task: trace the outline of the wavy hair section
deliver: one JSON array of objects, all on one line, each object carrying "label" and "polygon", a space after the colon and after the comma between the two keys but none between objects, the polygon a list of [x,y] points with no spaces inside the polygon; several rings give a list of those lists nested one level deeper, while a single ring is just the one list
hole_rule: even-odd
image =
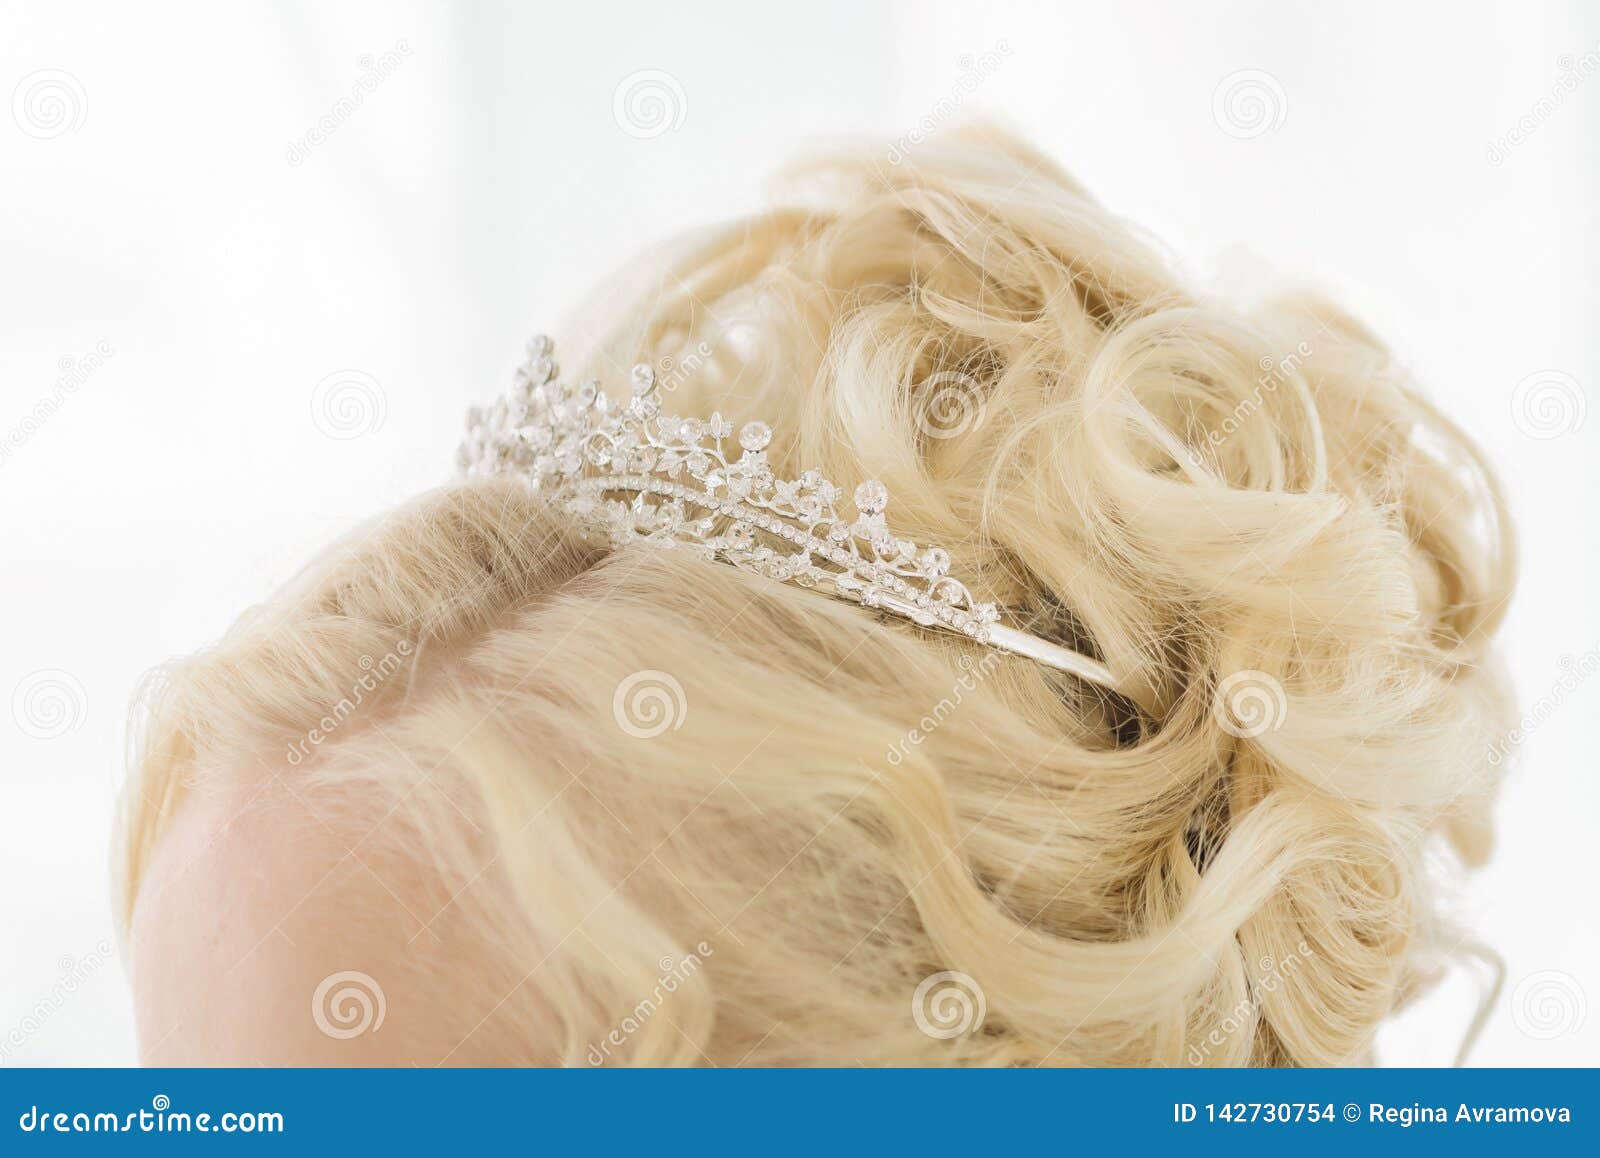
[{"label": "wavy hair section", "polygon": [[1499,493],[1478,452],[1359,323],[1313,297],[1242,307],[1189,289],[1163,257],[1050,162],[1012,138],[982,128],[947,135],[891,167],[851,148],[824,152],[782,175],[773,209],[646,254],[593,296],[560,336],[571,376],[622,381],[635,360],[655,363],[673,412],[771,420],[774,469],[886,482],[906,533],[950,548],[977,594],[1004,602],[1035,630],[1145,676],[1164,708],[1153,714],[1061,674],[679,553],[594,549],[512,479],[443,489],[359,534],[215,647],[166,671],[148,700],[121,861],[128,909],[165,817],[185,791],[304,731],[336,702],[359,658],[411,640],[416,678],[389,681],[374,697],[386,737],[352,726],[284,774],[394,807],[406,846],[453,882],[475,876],[467,813],[495,849],[494,887],[461,893],[485,935],[543,963],[511,1002],[555,1010],[556,1040],[527,1043],[573,1064],[1332,1064],[1365,1060],[1378,1024],[1465,949],[1442,912],[1441,889],[1489,850],[1493,744],[1508,707],[1489,649],[1513,583],[1510,532]]}]

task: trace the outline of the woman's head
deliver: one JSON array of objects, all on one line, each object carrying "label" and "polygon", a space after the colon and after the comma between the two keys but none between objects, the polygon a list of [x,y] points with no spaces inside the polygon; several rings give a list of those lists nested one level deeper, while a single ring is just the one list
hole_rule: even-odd
[{"label": "woman's head", "polygon": [[170,812],[206,782],[268,775],[391,818],[385,840],[430,867],[483,943],[532,968],[502,1004],[525,1061],[1311,1064],[1360,1059],[1378,1025],[1453,949],[1426,867],[1443,847],[1472,862],[1486,853],[1491,744],[1505,704],[1485,653],[1511,587],[1505,516],[1474,448],[1410,384],[1377,340],[1347,317],[1309,298],[1244,309],[1184,286],[1158,253],[1045,159],[1007,137],[972,131],[926,145],[894,166],[866,152],[829,153],[787,174],[774,209],[648,254],[594,295],[562,334],[565,379],[622,382],[635,361],[654,365],[670,412],[771,421],[773,471],[789,478],[812,466],[844,487],[876,477],[895,495],[897,531],[951,550],[969,586],[1032,630],[1142,676],[1156,692],[1154,710],[1033,662],[680,552],[601,548],[515,478],[479,479],[429,494],[353,535],[209,651],[169,668],[154,688],[126,830],[127,909]]}]

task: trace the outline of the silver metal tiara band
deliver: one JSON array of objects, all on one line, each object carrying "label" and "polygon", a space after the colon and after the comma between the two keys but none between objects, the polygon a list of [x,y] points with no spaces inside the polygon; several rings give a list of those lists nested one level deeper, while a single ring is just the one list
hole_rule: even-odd
[{"label": "silver metal tiara band", "polygon": [[704,420],[664,414],[654,371],[646,364],[633,367],[630,399],[619,405],[593,381],[574,386],[560,382],[552,341],[543,334],[532,339],[509,392],[488,408],[472,407],[457,464],[468,475],[515,475],[575,519],[583,530],[619,546],[641,542],[664,548],[685,549],[779,581],[798,584],[933,628],[958,632],[986,646],[1031,659],[1115,691],[1123,691],[1106,664],[1003,623],[996,604],[977,601],[965,585],[951,576],[949,552],[894,536],[885,520],[890,494],[881,482],[866,480],[853,489],[854,519],[839,514],[842,489],[813,469],[790,481],[774,477],[767,460],[772,430],[765,422],[746,422],[737,430],[738,455],[733,454],[734,425],[716,412]]}]

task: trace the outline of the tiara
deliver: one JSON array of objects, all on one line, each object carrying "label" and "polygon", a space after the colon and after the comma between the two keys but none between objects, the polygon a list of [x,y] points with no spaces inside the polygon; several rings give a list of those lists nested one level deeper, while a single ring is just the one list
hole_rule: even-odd
[{"label": "tiara", "polygon": [[1103,663],[1005,624],[995,603],[977,601],[964,583],[951,576],[948,551],[897,537],[887,525],[888,489],[878,480],[861,481],[851,494],[856,518],[841,515],[842,488],[811,468],[792,481],[776,478],[767,461],[772,428],[760,420],[745,422],[738,429],[718,412],[706,418],[684,418],[662,412],[661,391],[651,365],[639,364],[631,371],[631,398],[619,405],[593,380],[576,386],[561,383],[552,340],[542,334],[532,339],[509,392],[488,407],[471,407],[457,465],[467,475],[515,475],[572,517],[586,533],[619,546],[640,542],[664,548],[685,549],[775,580],[795,584],[912,621],[922,627],[958,632],[986,646],[1024,656],[1117,691],[1118,683]]}]

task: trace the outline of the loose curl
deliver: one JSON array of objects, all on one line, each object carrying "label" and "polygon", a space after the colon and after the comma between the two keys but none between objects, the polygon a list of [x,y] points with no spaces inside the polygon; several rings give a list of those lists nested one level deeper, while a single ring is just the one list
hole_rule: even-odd
[{"label": "loose curl", "polygon": [[[1429,980],[1462,940],[1440,916],[1438,866],[1481,861],[1506,698],[1486,653],[1513,583],[1502,500],[1474,445],[1416,391],[1376,337],[1312,297],[1243,308],[1186,288],[1160,254],[1041,155],[992,130],[965,130],[926,144],[892,167],[870,151],[835,150],[786,173],[775,208],[643,257],[598,293],[560,335],[569,377],[621,381],[636,360],[671,366],[669,410],[771,420],[773,469],[887,483],[906,534],[950,547],[976,593],[1002,602],[1030,627],[1147,680],[1157,712],[1035,664],[676,552],[599,550],[514,480],[454,486],[421,498],[349,542],[211,650],[167,670],[152,692],[125,828],[126,909],[173,802],[206,777],[255,775],[229,755],[292,741],[339,700],[359,659],[413,642],[416,671],[371,693],[384,735],[352,725],[287,775],[392,804],[407,834],[399,843],[453,881],[474,878],[463,810],[492,840],[495,886],[460,893],[488,938],[524,947],[540,964],[509,1004],[554,1010],[555,1041],[527,1041],[527,1057],[605,1063],[1322,1064],[1364,1060],[1378,1024]],[[693,955],[694,975],[664,989],[661,965]],[[421,767],[446,790],[415,792]],[[641,695],[654,715],[625,718]]]}]

